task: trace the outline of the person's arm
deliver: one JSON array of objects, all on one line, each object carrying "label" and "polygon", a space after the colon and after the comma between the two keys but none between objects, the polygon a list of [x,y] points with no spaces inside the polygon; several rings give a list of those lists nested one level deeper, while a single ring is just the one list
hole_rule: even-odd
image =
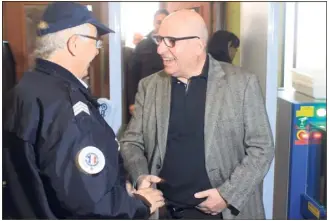
[{"label": "person's arm", "polygon": [[[54,157],[42,163],[41,173],[43,174],[43,185],[45,189],[45,193],[50,197],[48,200],[53,209],[60,206],[53,204],[58,200],[62,208],[70,213],[69,217],[85,219],[95,218],[136,219],[147,219],[150,214],[150,205],[147,199],[143,198],[143,193],[134,197],[130,197],[120,181],[120,173],[117,174],[117,177],[108,176],[109,168],[105,167],[101,173],[93,175],[85,173],[79,170],[77,165],[70,163],[71,160],[67,160],[71,154],[72,149],[67,155],[59,157],[58,152],[54,153]],[[20,163],[16,162],[16,172],[19,177],[28,179],[34,177],[33,179],[39,180],[36,174],[31,173],[31,171],[38,171],[37,164],[34,151],[35,147],[27,141],[24,141],[16,137],[15,140],[15,148],[7,148],[11,156],[20,158]],[[52,216],[52,213],[46,206],[36,201],[30,206],[33,208],[45,208],[41,211],[48,215],[44,217]],[[31,189],[24,192],[32,199],[36,197],[35,193],[41,191],[41,186],[38,186],[37,191],[28,183],[24,185]],[[58,216],[65,216],[64,213],[54,210],[54,215],[58,218],[64,218]],[[116,180],[114,183],[107,180]],[[17,197],[15,200],[19,200]]]},{"label": "person's arm", "polygon": [[[48,180],[55,192],[58,199],[64,208],[72,213],[77,218],[83,218],[134,219],[144,219],[149,217],[150,212],[151,199],[145,195],[151,193],[142,193],[132,197],[128,194],[123,181],[123,172],[120,168],[120,158],[114,137],[114,133],[109,135],[107,139],[113,139],[112,145],[99,138],[97,134],[93,132],[92,125],[89,125],[88,116],[82,117],[78,119],[79,115],[76,115],[77,126],[72,125],[72,130],[66,135],[59,137],[58,144],[54,148],[54,155],[59,157],[50,158],[47,162],[47,167],[43,169]],[[97,156],[100,160],[103,154],[105,160],[105,166],[99,173],[91,174],[83,170],[83,163],[79,163],[77,159],[80,152],[88,147],[94,147],[99,149],[102,153],[98,153]],[[87,155],[82,157],[86,160]]]},{"label": "person's arm", "polygon": [[227,203],[229,207],[237,212],[241,210],[256,187],[261,183],[268,171],[274,156],[274,144],[271,130],[260,86],[257,77],[252,74],[245,90],[243,104],[244,134],[245,132],[244,141],[246,154],[242,161],[235,169],[229,178],[220,186],[217,189]]},{"label": "person's arm", "polygon": [[128,172],[129,173],[133,183],[135,183],[140,175],[144,175],[149,174],[148,166],[147,164],[147,160],[144,154],[144,142],[142,125],[143,119],[143,108],[145,96],[145,89],[143,83],[143,79],[139,84],[135,102],[135,110],[133,114],[129,124],[126,130],[122,139],[120,140],[121,154],[123,158],[125,167]]},{"label": "person's arm", "polygon": [[3,132],[3,151],[2,149],[3,180],[6,184],[6,186],[3,190],[3,203],[5,206],[3,209],[3,214],[7,214],[9,219],[58,219],[50,208],[46,197],[46,193],[39,175],[34,150],[34,146],[27,141],[17,132],[8,132],[7,127]]},{"label": "person's arm", "polygon": [[[134,197],[129,196],[122,181],[120,166],[120,161],[117,144],[114,133],[109,134],[106,141],[100,138],[94,127],[96,126],[91,119],[93,112],[90,116],[84,112],[74,116],[71,104],[65,100],[61,100],[52,107],[57,110],[51,113],[47,112],[40,101],[38,106],[33,101],[25,103],[17,108],[18,112],[10,125],[18,125],[14,122],[23,122],[22,127],[18,126],[11,130],[9,125],[6,127],[8,132],[16,132],[17,136],[23,140],[21,148],[24,155],[24,159],[28,159],[34,156],[38,156],[37,164],[39,172],[42,176],[43,184],[48,197],[48,201],[52,208],[56,208],[69,213],[67,214],[54,209],[55,216],[60,214],[65,217],[79,218],[83,219],[87,218],[126,219],[141,219],[148,218],[150,214],[150,203],[152,200],[150,196],[155,196],[156,194],[142,192]],[[90,171],[97,166],[87,166],[87,155],[82,155],[82,160],[79,164],[78,157],[82,150],[87,150],[91,154],[96,153],[96,157],[99,161],[98,166],[104,158],[105,165],[98,173],[92,174]],[[53,122],[49,124],[49,119],[41,119],[42,116],[46,116],[53,119]],[[20,132],[24,125],[26,125],[24,133]],[[35,121],[44,123],[35,126]],[[29,163],[33,164],[33,160],[29,160]],[[41,111],[43,115],[37,116]],[[96,147],[100,152],[95,152]],[[89,172],[85,169],[89,167]],[[95,160],[95,157],[89,160]]]}]

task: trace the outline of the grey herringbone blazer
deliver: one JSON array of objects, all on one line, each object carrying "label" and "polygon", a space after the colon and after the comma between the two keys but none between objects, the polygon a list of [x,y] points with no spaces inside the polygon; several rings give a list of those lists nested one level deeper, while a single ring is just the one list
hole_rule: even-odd
[{"label": "grey herringbone blazer", "polygon": [[[231,209],[224,209],[223,214],[224,219],[265,219],[262,196],[262,182],[268,170],[274,155],[274,147],[272,135],[259,83],[255,75],[247,73],[240,68],[227,63],[218,62],[209,55],[210,59],[207,88],[204,132],[205,144],[206,169],[212,186],[217,189],[226,201],[240,212],[237,216]],[[170,113],[171,79],[165,72],[161,71],[141,80],[135,102],[136,110],[121,141],[121,152],[124,159],[125,167],[135,181],[140,174],[151,174],[158,175],[161,169],[166,150],[168,126]]]}]

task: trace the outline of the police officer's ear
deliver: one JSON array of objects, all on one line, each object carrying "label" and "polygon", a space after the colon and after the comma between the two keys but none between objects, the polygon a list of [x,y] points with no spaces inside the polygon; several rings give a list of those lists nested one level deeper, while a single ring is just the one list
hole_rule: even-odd
[{"label": "police officer's ear", "polygon": [[68,50],[72,56],[77,56],[75,55],[79,54],[79,46],[78,48],[80,41],[79,42],[79,37],[78,35],[74,35],[70,37],[67,42],[67,46]]}]

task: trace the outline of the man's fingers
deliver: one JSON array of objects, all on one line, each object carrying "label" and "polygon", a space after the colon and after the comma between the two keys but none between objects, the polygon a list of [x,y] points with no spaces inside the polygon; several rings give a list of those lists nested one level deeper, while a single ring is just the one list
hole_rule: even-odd
[{"label": "man's fingers", "polygon": [[138,189],[142,189],[149,188],[151,187],[152,183],[149,182],[145,180],[146,181],[140,181],[142,182],[138,185]]},{"label": "man's fingers", "polygon": [[165,181],[157,176],[153,175],[143,175],[138,179],[137,183],[138,185],[138,189],[144,188],[148,188],[152,186],[152,184],[163,182]]},{"label": "man's fingers", "polygon": [[158,183],[163,181],[164,180],[159,177],[154,175],[150,175],[146,177],[147,181],[148,181],[152,183]]},{"label": "man's fingers", "polygon": [[205,191],[199,192],[194,194],[194,197],[197,198],[204,198],[209,196],[209,191],[207,190]]},{"label": "man's fingers", "polygon": [[134,189],[132,184],[128,181],[126,181],[126,189],[128,193],[133,193]]},{"label": "man's fingers", "polygon": [[152,199],[153,201],[158,202],[164,202],[164,198],[161,196],[153,196]]},{"label": "man's fingers", "polygon": [[210,214],[210,212],[207,208],[203,207],[198,207],[199,210],[207,214]]},{"label": "man's fingers", "polygon": [[160,190],[151,188],[145,188],[147,189],[142,189],[139,191],[145,191],[147,193],[155,195],[159,195],[162,196],[163,194]]},{"label": "man's fingers", "polygon": [[201,203],[196,207],[201,208],[207,208],[206,204],[207,203],[203,202]]},{"label": "man's fingers", "polygon": [[155,202],[157,203],[152,204],[151,209],[151,214],[152,214],[158,209],[164,206],[166,204],[162,201],[158,201],[160,202]]},{"label": "man's fingers", "polygon": [[155,206],[158,208],[162,207],[166,204],[165,203],[164,201],[159,201],[155,203]]},{"label": "man's fingers", "polygon": [[147,194],[151,196],[161,196],[162,198],[163,194],[160,190],[159,190],[151,188],[143,188],[145,189],[140,189],[137,191],[138,193]]},{"label": "man's fingers", "polygon": [[207,206],[202,203],[197,206],[195,207],[201,210],[208,210]]}]

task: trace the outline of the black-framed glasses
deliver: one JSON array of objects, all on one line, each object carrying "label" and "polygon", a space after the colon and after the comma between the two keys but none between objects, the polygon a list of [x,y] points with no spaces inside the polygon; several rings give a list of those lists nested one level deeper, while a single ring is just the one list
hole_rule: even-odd
[{"label": "black-framed glasses", "polygon": [[103,43],[101,39],[91,36],[79,34],[76,35],[83,37],[84,37],[95,40],[96,42],[96,47],[97,49],[101,49],[103,45]]},{"label": "black-framed glasses", "polygon": [[200,37],[196,36],[176,37],[178,38],[169,36],[162,36],[156,35],[154,36],[153,36],[155,40],[158,45],[163,41],[164,41],[165,45],[170,48],[171,48],[175,47],[176,41],[186,40],[189,39],[193,39],[195,38],[200,39]]}]

